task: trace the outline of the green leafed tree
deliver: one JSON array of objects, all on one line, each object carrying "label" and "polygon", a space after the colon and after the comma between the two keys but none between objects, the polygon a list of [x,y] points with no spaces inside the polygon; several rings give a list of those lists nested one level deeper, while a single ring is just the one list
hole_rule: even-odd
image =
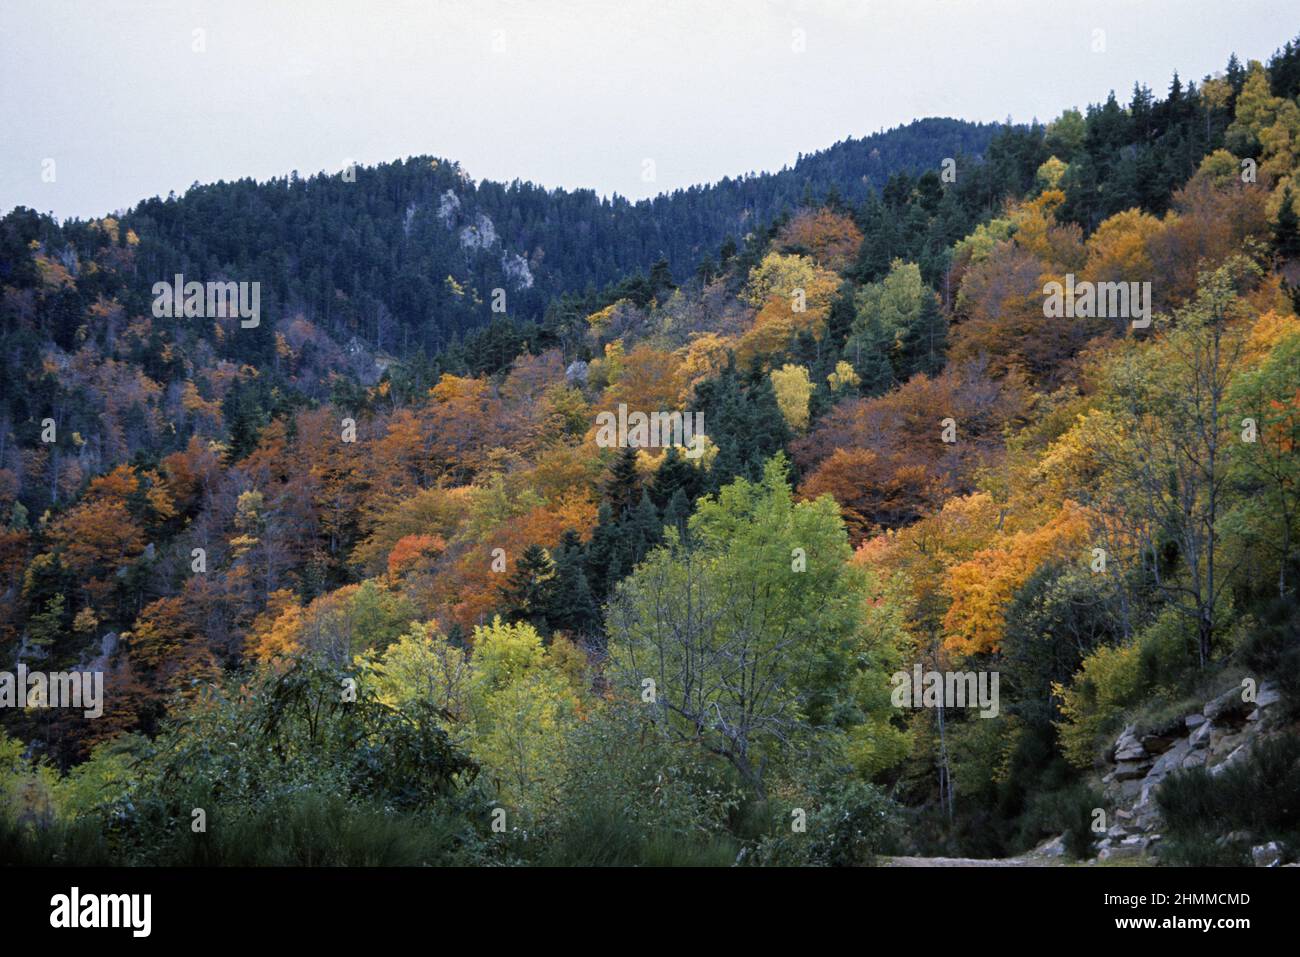
[{"label": "green leafed tree", "polygon": [[673,734],[727,760],[756,797],[765,797],[772,771],[789,771],[820,729],[823,742],[844,742],[867,727],[884,749],[896,734],[881,717],[888,710],[888,698],[870,693],[886,687],[885,663],[892,660],[897,634],[893,628],[874,629],[865,570],[849,561],[850,547],[837,507],[829,497],[796,504],[786,479],[786,464],[780,455],[768,463],[759,482],[739,479],[699,503],[684,541],[675,529],[616,590],[608,612],[611,672],[615,685],[643,701]]}]

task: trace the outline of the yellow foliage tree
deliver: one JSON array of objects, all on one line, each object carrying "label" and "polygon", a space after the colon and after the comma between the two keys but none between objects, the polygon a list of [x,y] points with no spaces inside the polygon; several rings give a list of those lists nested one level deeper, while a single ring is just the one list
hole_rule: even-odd
[{"label": "yellow foliage tree", "polygon": [[787,363],[779,370],[773,370],[770,374],[778,406],[787,424],[796,431],[804,431],[809,423],[809,404],[813,389],[807,369],[802,366]]},{"label": "yellow foliage tree", "polygon": [[1082,557],[1089,527],[1081,510],[1068,501],[1053,519],[1037,530],[1011,534],[993,546],[979,551],[971,558],[948,569],[945,583],[952,600],[943,621],[945,649],[960,654],[997,652],[1003,638],[1006,610],[1017,591],[1045,561]]}]

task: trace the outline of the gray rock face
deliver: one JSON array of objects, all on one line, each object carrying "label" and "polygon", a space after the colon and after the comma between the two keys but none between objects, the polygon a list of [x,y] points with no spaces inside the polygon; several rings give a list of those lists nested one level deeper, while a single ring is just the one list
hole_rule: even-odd
[{"label": "gray rock face", "polygon": [[1191,749],[1187,739],[1181,739],[1155,762],[1142,781],[1141,802],[1143,804],[1153,801],[1153,792],[1170,772],[1181,768],[1184,761]]},{"label": "gray rock face", "polygon": [[1207,751],[1202,750],[1198,750],[1190,753],[1184,758],[1182,766],[1185,769],[1204,766],[1208,757]]},{"label": "gray rock face", "polygon": [[1183,760],[1190,751],[1191,747],[1187,739],[1181,739],[1156,760],[1147,776],[1149,780],[1155,778],[1162,779],[1170,772],[1180,767]]},{"label": "gray rock face", "polygon": [[1116,780],[1122,781],[1133,780],[1145,777],[1148,769],[1148,764],[1144,762],[1132,761],[1122,761],[1116,766],[1115,773]]},{"label": "gray rock face", "polygon": [[1245,733],[1232,733],[1212,738],[1210,746],[1211,759],[1222,759],[1236,750],[1245,739]]},{"label": "gray rock face", "polygon": [[1281,695],[1278,689],[1270,682],[1264,682],[1259,687],[1257,692],[1255,704],[1257,709],[1263,709],[1271,706],[1277,703],[1281,700]]},{"label": "gray rock face", "polygon": [[[1215,776],[1247,757],[1257,741],[1270,734],[1282,709],[1273,707],[1281,698],[1275,686],[1265,681],[1258,688],[1252,702],[1243,699],[1243,687],[1230,688],[1206,703],[1202,711],[1138,735],[1135,725],[1124,728],[1104,755],[1108,765],[1102,778],[1113,824],[1097,846],[1099,859],[1110,860],[1157,854],[1163,824],[1155,794],[1172,772],[1205,766]],[[1276,842],[1260,844],[1254,835],[1239,833],[1220,840],[1250,848],[1256,866],[1285,866],[1288,850]]]},{"label": "gray rock face", "polygon": [[1243,700],[1241,688],[1233,688],[1215,698],[1206,704],[1203,713],[1210,721],[1235,719],[1244,720],[1247,713],[1255,706]]},{"label": "gray rock face", "polygon": [[1066,851],[1064,835],[1049,840],[1038,847],[1035,852],[1039,855],[1046,857],[1053,858],[1063,857]]},{"label": "gray rock face", "polygon": [[1141,738],[1141,746],[1148,753],[1152,755],[1158,755],[1162,754],[1171,748],[1179,738],[1160,734],[1148,734]]}]

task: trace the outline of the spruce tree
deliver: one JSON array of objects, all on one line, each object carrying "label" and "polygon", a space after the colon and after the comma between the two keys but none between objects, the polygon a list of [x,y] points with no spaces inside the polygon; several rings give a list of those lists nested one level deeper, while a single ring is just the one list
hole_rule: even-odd
[{"label": "spruce tree", "polygon": [[610,468],[610,475],[605,484],[603,491],[605,500],[611,505],[614,519],[619,520],[636,504],[640,483],[637,462],[636,450],[630,447],[623,447]]},{"label": "spruce tree", "polygon": [[943,369],[947,340],[947,321],[940,308],[937,297],[927,291],[919,314],[915,322],[904,331],[899,352],[899,380],[904,381],[918,372],[933,376]]},{"label": "spruce tree", "polygon": [[515,568],[500,589],[506,618],[512,622],[527,622],[544,635],[550,635],[549,619],[553,613],[554,605],[556,570],[551,558],[540,545],[533,544],[528,546],[515,564]]},{"label": "spruce tree", "polygon": [[1277,217],[1271,225],[1271,229],[1275,248],[1279,256],[1288,259],[1300,256],[1300,219],[1294,209],[1292,188],[1288,185],[1284,190],[1281,204]]},{"label": "spruce tree", "polygon": [[657,508],[664,510],[678,491],[683,491],[688,501],[694,501],[702,491],[702,481],[701,470],[691,463],[677,447],[670,447],[665,454],[652,479],[649,490],[651,499]]},{"label": "spruce tree", "polygon": [[600,612],[585,571],[586,551],[576,531],[567,530],[553,554],[555,573],[550,624],[553,628],[563,630],[576,639],[596,637],[601,631]]}]

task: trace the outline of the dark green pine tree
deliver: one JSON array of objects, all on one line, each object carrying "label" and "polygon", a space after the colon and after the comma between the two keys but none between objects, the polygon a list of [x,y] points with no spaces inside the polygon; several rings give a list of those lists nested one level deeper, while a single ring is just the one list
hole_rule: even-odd
[{"label": "dark green pine tree", "polygon": [[676,447],[670,447],[665,454],[650,483],[649,491],[651,500],[661,512],[665,509],[678,491],[682,491],[689,503],[694,501],[703,491],[703,473]]},{"label": "dark green pine tree", "polygon": [[550,624],[552,628],[562,630],[578,641],[600,638],[603,632],[599,606],[594,596],[585,571],[586,551],[576,531],[567,530],[554,552],[555,573]]},{"label": "dark green pine tree", "polygon": [[679,488],[673,495],[664,511],[663,522],[664,526],[676,529],[681,540],[686,541],[688,534],[687,523],[691,513],[691,506],[683,489]]},{"label": "dark green pine tree", "polygon": [[843,356],[852,365],[860,380],[859,389],[862,394],[869,396],[882,395],[892,387],[895,375],[890,356],[892,345],[874,312],[864,312],[855,322],[854,330],[843,349]]},{"label": "dark green pine tree", "polygon": [[836,296],[832,301],[827,320],[827,332],[824,345],[829,352],[836,354],[842,349],[851,332],[856,314],[854,303],[854,287],[849,281],[841,284]]},{"label": "dark green pine tree", "polygon": [[898,253],[900,238],[897,234],[896,219],[898,214],[885,209],[879,197],[873,195],[869,201],[863,216],[864,239],[851,274],[851,279],[860,284],[878,281],[887,275],[892,261]]},{"label": "dark green pine tree", "polygon": [[1292,187],[1288,185],[1284,190],[1277,218],[1270,224],[1275,248],[1279,256],[1288,259],[1300,256],[1300,219],[1294,209]]},{"label": "dark green pine tree", "polygon": [[603,492],[604,500],[611,505],[614,520],[621,520],[626,513],[636,505],[640,488],[636,449],[629,447],[623,447],[610,468],[610,474],[604,485]]},{"label": "dark green pine tree", "polygon": [[815,376],[813,380],[813,389],[809,402],[809,411],[810,423],[814,424],[833,407],[836,397],[832,394],[827,378],[831,370],[827,369],[828,363],[823,363],[815,369]]},{"label": "dark green pine tree", "polygon": [[549,555],[540,545],[533,544],[528,546],[515,564],[514,570],[500,588],[501,599],[505,616],[510,622],[528,622],[546,637],[550,634],[549,622],[554,613],[556,568]]},{"label": "dark green pine tree", "polygon": [[[806,329],[797,332],[791,350],[791,357],[794,362],[807,368],[812,367],[817,361],[820,355],[821,344],[811,331]],[[774,368],[777,363],[773,362]]]},{"label": "dark green pine tree", "polygon": [[663,524],[660,513],[651,500],[647,491],[643,491],[639,504],[624,523],[626,538],[630,546],[630,561],[625,574],[646,557],[652,549],[663,541]]},{"label": "dark green pine tree", "polygon": [[775,392],[770,377],[760,369],[751,370],[750,378],[745,389],[745,408],[749,412],[746,432],[740,446],[745,455],[748,477],[752,480],[760,480],[764,464],[769,458],[784,448],[790,437],[788,426],[777,402]]},{"label": "dark green pine tree", "polygon": [[655,295],[659,296],[676,288],[672,278],[670,266],[666,259],[662,258],[653,264],[649,278],[649,283]]},{"label": "dark green pine tree", "polygon": [[933,376],[942,370],[946,351],[948,324],[936,296],[927,293],[916,322],[904,331],[898,354],[898,381],[905,381],[917,372]]},{"label": "dark green pine tree", "polygon": [[586,577],[598,604],[604,601],[616,580],[611,573],[612,566],[618,559],[620,536],[619,525],[609,501],[603,501],[598,508],[597,524],[587,548],[586,561]]}]

